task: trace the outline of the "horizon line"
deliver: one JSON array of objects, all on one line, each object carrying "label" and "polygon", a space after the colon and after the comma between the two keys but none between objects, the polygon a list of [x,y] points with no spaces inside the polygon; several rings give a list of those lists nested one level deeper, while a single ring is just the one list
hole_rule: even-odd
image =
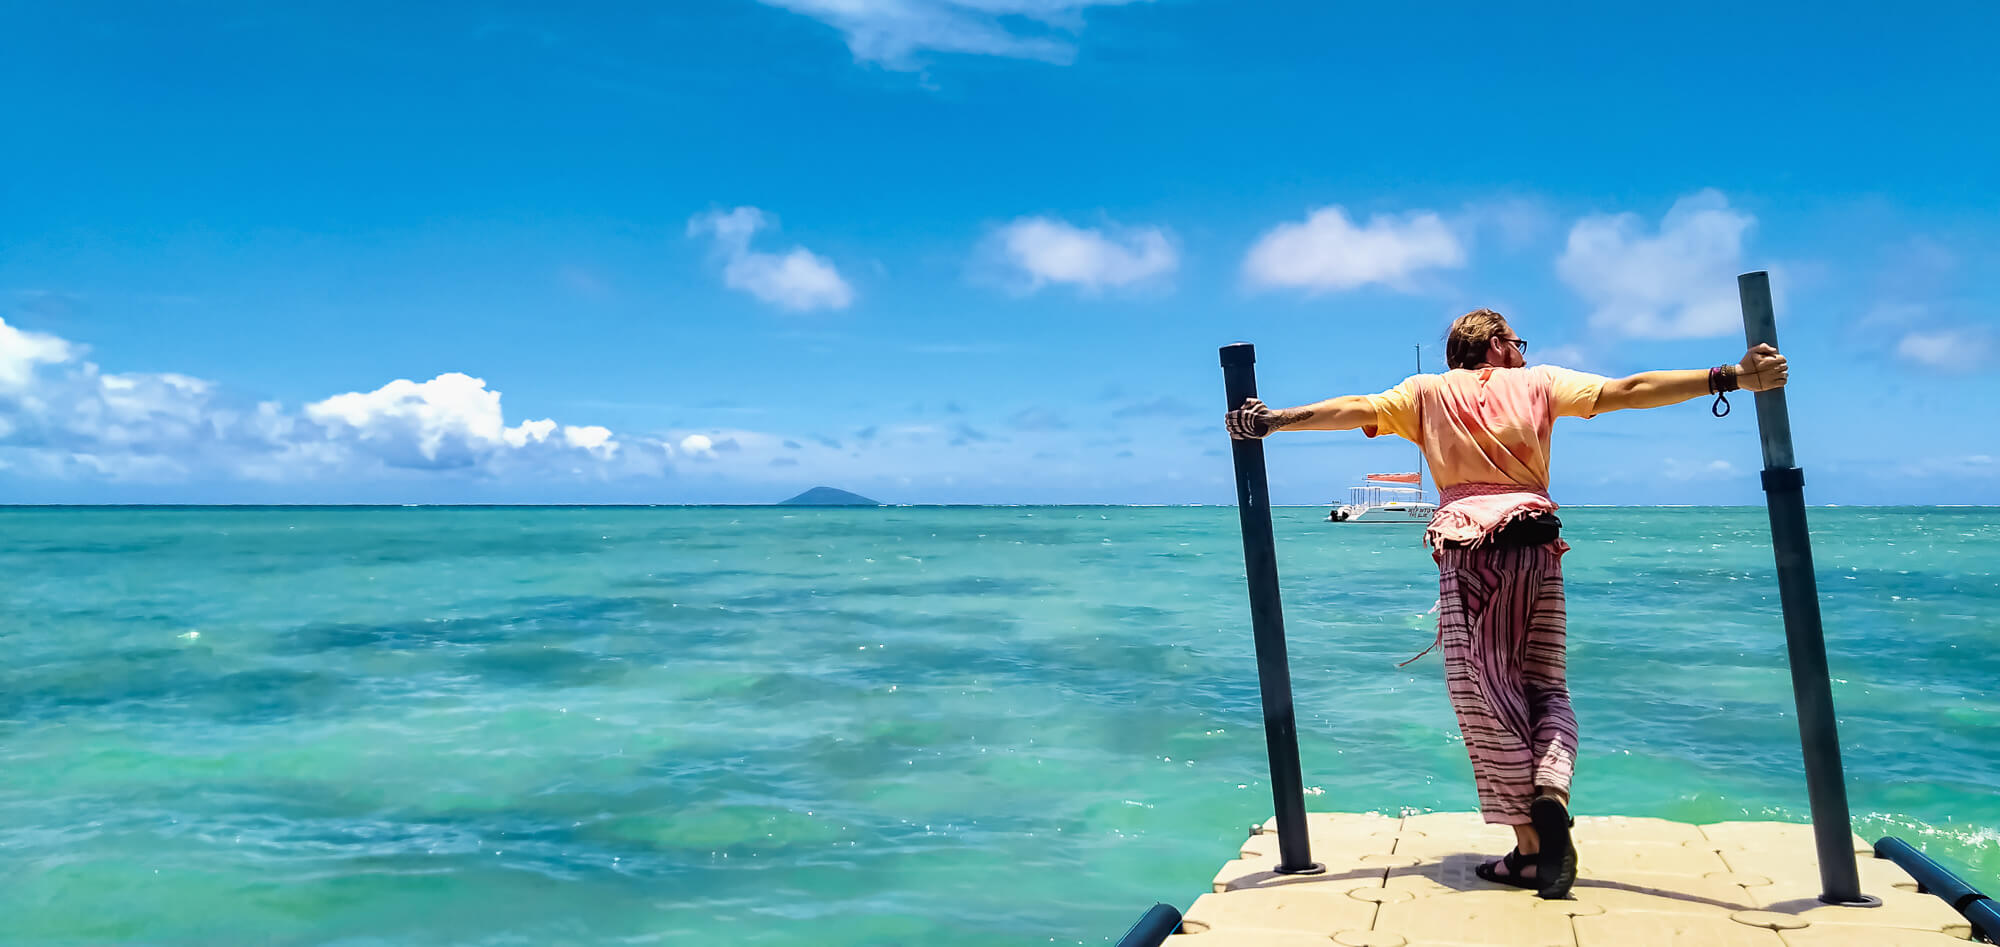
[{"label": "horizon line", "polygon": [[[163,502],[159,503],[0,503],[0,511],[74,509],[78,510],[219,509],[375,509],[629,509],[772,508],[818,510],[835,509],[952,508],[1238,508],[1238,503],[1032,503],[1014,502],[830,504],[744,503],[181,503]],[[1676,504],[1565,504],[1565,509],[1762,509],[1764,504]],[[1900,509],[2000,509],[2000,504],[1858,504],[1826,503],[1809,504],[1809,508]],[[1271,504],[1270,509],[1320,509],[1330,504]]]}]

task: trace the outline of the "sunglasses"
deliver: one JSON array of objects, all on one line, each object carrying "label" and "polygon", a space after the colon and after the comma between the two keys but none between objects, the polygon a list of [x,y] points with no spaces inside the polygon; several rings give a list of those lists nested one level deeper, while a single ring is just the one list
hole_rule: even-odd
[{"label": "sunglasses", "polygon": [[1528,341],[1519,338],[1501,337],[1499,341],[1504,341],[1512,344],[1518,352],[1525,354],[1528,349]]}]

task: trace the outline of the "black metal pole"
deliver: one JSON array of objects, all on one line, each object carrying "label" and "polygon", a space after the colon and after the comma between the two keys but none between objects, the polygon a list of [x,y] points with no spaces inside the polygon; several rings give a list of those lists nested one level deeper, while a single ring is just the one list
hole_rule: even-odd
[{"label": "black metal pole", "polygon": [[[1298,756],[1295,718],[1286,651],[1263,444],[1256,439],[1231,439],[1248,586],[1281,861],[1274,871],[1283,874],[1311,874],[1325,871],[1324,867],[1312,862],[1305,820],[1301,767]],[[1228,409],[1234,409],[1256,394],[1254,345],[1237,342],[1220,348]]]},{"label": "black metal pole", "polygon": [[[1860,890],[1819,606],[1802,487],[1803,473],[1795,464],[1785,393],[1782,388],[1754,394],[1765,466],[1762,475],[1770,522],[1822,886],[1821,901],[1834,904],[1871,902]],[[1757,271],[1739,275],[1739,288],[1747,345],[1778,344],[1767,272]]]}]

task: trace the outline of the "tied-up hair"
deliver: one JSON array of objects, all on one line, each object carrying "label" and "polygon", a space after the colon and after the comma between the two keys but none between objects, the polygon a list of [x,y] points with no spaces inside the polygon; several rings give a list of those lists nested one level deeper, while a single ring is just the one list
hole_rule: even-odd
[{"label": "tied-up hair", "polygon": [[1449,367],[1456,369],[1473,369],[1485,362],[1491,341],[1509,328],[1505,318],[1493,310],[1481,308],[1457,317],[1452,324],[1446,339],[1446,359]]}]

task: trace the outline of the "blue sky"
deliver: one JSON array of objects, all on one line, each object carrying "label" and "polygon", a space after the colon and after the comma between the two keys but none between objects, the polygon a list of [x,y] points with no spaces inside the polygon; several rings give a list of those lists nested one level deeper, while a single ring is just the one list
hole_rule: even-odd
[{"label": "blue sky", "polygon": [[[1439,6],[998,0],[723,0],[559,11],[548,5],[7,5],[0,14],[0,502],[765,502],[823,483],[893,502],[1231,502],[1217,345],[1255,341],[1265,399],[1284,404],[1389,387],[1410,371],[1417,344],[1435,369],[1449,318],[1483,304],[1508,314],[1538,360],[1610,374],[1719,363],[1741,355],[1734,275],[1767,268],[1776,286],[1798,451],[1811,502],[2000,503],[1994,364],[2000,359],[2000,196],[1991,108],[2000,88],[1989,45],[2000,16],[1979,5],[1674,5],[1673,11]],[[1556,447],[1555,496],[1570,503],[1759,502],[1754,415],[1716,421],[1704,403],[1562,423]],[[1271,441],[1274,498],[1319,504],[1365,472],[1414,466],[1409,445],[1328,433]]]}]

